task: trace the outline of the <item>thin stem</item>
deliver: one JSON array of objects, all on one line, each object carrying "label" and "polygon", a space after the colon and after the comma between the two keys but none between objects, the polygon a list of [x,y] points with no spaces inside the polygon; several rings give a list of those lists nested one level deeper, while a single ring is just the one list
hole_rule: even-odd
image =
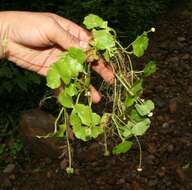
[{"label": "thin stem", "polygon": [[54,126],[54,133],[58,132],[57,131],[57,124],[64,110],[64,109],[63,107],[60,111],[58,116],[55,121]]},{"label": "thin stem", "polygon": [[117,74],[114,75],[117,77],[117,78],[125,88],[131,96],[135,96],[134,95],[131,91],[127,86]]},{"label": "thin stem", "polygon": [[66,110],[64,110],[65,112],[65,118],[66,132],[66,136],[67,144],[68,154],[69,164],[69,168],[72,169],[72,159],[71,152],[71,148],[69,140],[69,133],[68,135],[69,131],[69,128],[68,130],[69,126],[68,119],[68,114]]},{"label": "thin stem", "polygon": [[144,72],[145,71],[134,71],[135,74],[140,74]]},{"label": "thin stem", "polygon": [[83,90],[79,92],[77,97],[76,100],[76,104],[78,104],[79,100],[79,99],[81,95],[84,90]]},{"label": "thin stem", "polygon": [[125,49],[117,40],[116,43],[121,49],[124,53],[128,54],[132,54],[132,52],[130,52],[126,51],[126,47]]},{"label": "thin stem", "polygon": [[140,142],[137,136],[135,136],[137,143],[139,147],[139,165],[137,169],[137,171],[142,171],[142,150]]},{"label": "thin stem", "polygon": [[[112,113],[113,115],[115,112],[116,107],[117,93],[117,82],[116,77],[114,83],[114,88],[113,101],[113,107],[112,110],[113,108]],[[114,74],[115,72],[115,70],[113,65],[111,64],[110,64],[113,71]]]},{"label": "thin stem", "polygon": [[109,155],[108,145],[107,142],[107,137],[106,130],[104,127],[104,155],[107,156]]},{"label": "thin stem", "polygon": [[121,120],[117,115],[115,115],[118,120],[124,125],[126,125],[126,123]]},{"label": "thin stem", "polygon": [[130,57],[127,53],[127,55],[129,62],[130,66],[131,78],[131,83],[133,86],[133,65]]},{"label": "thin stem", "polygon": [[122,141],[124,141],[124,139],[121,134],[120,131],[118,124],[114,117],[114,116],[113,114],[112,119],[117,129],[118,134]]}]

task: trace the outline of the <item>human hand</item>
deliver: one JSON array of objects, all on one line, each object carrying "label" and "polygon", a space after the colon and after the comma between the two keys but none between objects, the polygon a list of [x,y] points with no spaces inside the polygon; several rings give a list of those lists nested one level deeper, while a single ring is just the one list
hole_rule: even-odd
[{"label": "human hand", "polygon": [[[4,57],[11,61],[16,63],[20,67],[36,72],[42,75],[46,75],[51,64],[57,61],[60,53],[67,49],[71,47],[75,47],[82,48],[86,49],[91,38],[90,33],[74,23],[64,18],[54,14],[50,13],[35,13],[31,12],[9,11],[0,12],[0,42],[7,41],[6,46],[1,48],[4,50],[0,52],[0,58]],[[113,73],[110,68],[106,67],[103,62],[98,62],[98,64],[94,65],[93,69],[103,77],[107,82],[111,83],[114,77]],[[92,86],[91,91],[91,95],[93,102],[99,102],[101,98],[100,94]]]}]

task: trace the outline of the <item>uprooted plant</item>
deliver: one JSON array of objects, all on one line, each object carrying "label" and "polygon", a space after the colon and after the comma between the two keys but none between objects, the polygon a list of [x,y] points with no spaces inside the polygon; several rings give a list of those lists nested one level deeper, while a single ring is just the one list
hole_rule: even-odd
[{"label": "uprooted plant", "polygon": [[[87,53],[81,49],[75,48],[71,48],[63,53],[58,61],[50,67],[47,77],[47,85],[52,89],[56,89],[63,85],[63,90],[58,97],[58,101],[61,105],[61,109],[55,122],[55,128],[54,132],[45,136],[65,137],[67,144],[69,163],[69,165],[66,169],[67,173],[73,173],[70,141],[69,136],[69,131],[72,131],[75,137],[83,141],[88,141],[96,138],[100,135],[103,135],[104,139],[104,155],[109,155],[110,151],[108,150],[107,137],[111,130],[120,139],[120,143],[113,147],[112,152],[114,154],[119,154],[128,152],[133,144],[134,137],[139,146],[140,154],[140,161],[138,171],[142,171],[141,164],[141,148],[138,136],[143,136],[150,126],[150,118],[152,115],[152,111],[154,108],[154,103],[150,100],[145,100],[141,97],[143,90],[143,79],[155,72],[156,68],[154,61],[150,61],[145,66],[143,70],[134,70],[134,66],[131,59],[132,56],[141,57],[144,53],[148,46],[148,33],[156,31],[153,27],[150,31],[145,31],[142,35],[138,36],[129,46],[125,48],[118,42],[115,31],[108,26],[108,22],[95,15],[91,14],[86,16],[83,23],[87,29],[91,31],[93,38],[90,43],[90,48]],[[110,96],[112,104],[111,112],[106,113],[104,112],[101,116],[92,111],[92,102],[90,96],[91,74],[89,60],[96,61],[101,59],[108,65],[111,67],[115,75],[114,84],[110,86]]]}]

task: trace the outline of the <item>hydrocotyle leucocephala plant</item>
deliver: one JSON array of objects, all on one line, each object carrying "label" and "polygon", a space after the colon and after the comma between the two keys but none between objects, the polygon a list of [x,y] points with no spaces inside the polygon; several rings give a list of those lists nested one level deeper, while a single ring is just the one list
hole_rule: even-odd
[{"label": "hydrocotyle leucocephala plant", "polygon": [[[144,135],[151,123],[150,119],[154,106],[153,101],[148,99],[146,100],[142,98],[143,88],[143,82],[144,78],[149,76],[156,71],[156,65],[154,61],[149,61],[145,66],[143,70],[136,70],[132,61],[132,56],[140,57],[144,55],[149,43],[148,33],[156,31],[154,27],[140,35],[128,46],[124,48],[118,40],[115,30],[109,27],[107,22],[98,16],[93,14],[90,14],[84,18],[83,24],[91,33],[93,38],[90,42],[90,46],[89,50],[85,52],[83,49],[75,48],[71,48],[67,51],[63,52],[59,59],[56,63],[52,64],[48,72],[47,79],[47,86],[52,89],[56,89],[63,85],[63,89],[58,96],[58,101],[61,106],[61,108],[55,123],[55,127],[54,132],[43,137],[48,137],[52,136],[65,138],[67,142],[69,165],[66,169],[67,173],[73,173],[72,163],[71,148],[69,133],[72,131],[75,137],[83,141],[88,141],[96,138],[100,135],[103,135],[104,139],[104,155],[109,155],[107,139],[111,130],[119,139],[119,144],[113,147],[112,152],[114,155],[124,153],[130,150],[135,139],[139,146],[140,154],[140,162],[138,167],[138,171],[142,171],[141,164],[141,156],[142,158],[141,146],[138,137]],[[115,76],[114,82],[109,88],[111,89],[109,93],[112,105],[111,110],[100,115],[92,111],[92,103],[90,95],[91,79],[91,66],[90,62],[98,61],[100,60],[104,61],[112,69]]]}]

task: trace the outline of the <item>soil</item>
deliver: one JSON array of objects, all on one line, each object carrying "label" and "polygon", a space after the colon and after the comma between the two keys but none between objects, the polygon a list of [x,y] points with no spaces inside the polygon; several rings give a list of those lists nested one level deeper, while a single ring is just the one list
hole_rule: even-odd
[{"label": "soil", "polygon": [[73,165],[75,169],[75,174],[68,177],[63,169],[66,165],[67,161],[55,160],[49,157],[40,159],[32,153],[29,159],[21,154],[12,165],[7,166],[6,171],[0,171],[0,190],[93,190],[191,190],[192,188],[192,6],[187,5],[175,7],[172,11],[162,16],[156,27],[156,33],[152,34],[151,40],[151,44],[146,56],[141,60],[141,64],[148,59],[155,59],[157,62],[157,72],[145,82],[146,88],[144,95],[154,100],[156,107],[154,115],[152,118],[152,126],[145,136],[140,139],[143,151],[142,163],[143,171],[137,172],[139,153],[137,145],[125,155],[117,156],[104,157],[102,152],[103,146],[97,142],[93,142],[86,144],[79,142],[74,142],[74,158]]}]

